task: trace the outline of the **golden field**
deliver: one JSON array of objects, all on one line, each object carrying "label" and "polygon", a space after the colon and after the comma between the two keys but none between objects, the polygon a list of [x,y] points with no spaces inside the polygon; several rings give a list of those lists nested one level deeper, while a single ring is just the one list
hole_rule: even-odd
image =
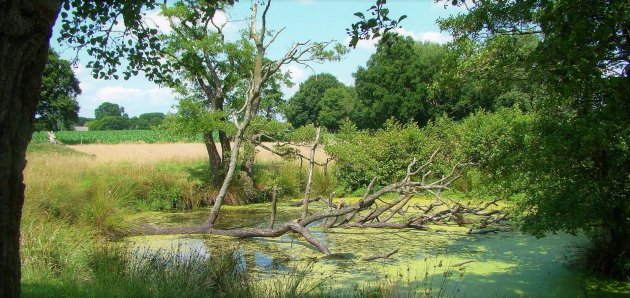
[{"label": "golden field", "polygon": [[[208,155],[204,144],[200,143],[172,143],[144,144],[141,143],[137,144],[99,144],[69,145],[68,147],[93,156],[93,160],[100,162],[129,162],[142,164],[160,162],[178,162],[197,161],[207,159]],[[269,162],[280,161],[281,158],[262,148],[257,148],[256,160]],[[316,151],[316,160],[319,162],[326,162],[327,156],[321,147]],[[304,156],[309,156],[309,148],[305,147],[298,147]],[[274,143],[265,143],[270,147]],[[217,146],[220,152],[220,146]]]}]

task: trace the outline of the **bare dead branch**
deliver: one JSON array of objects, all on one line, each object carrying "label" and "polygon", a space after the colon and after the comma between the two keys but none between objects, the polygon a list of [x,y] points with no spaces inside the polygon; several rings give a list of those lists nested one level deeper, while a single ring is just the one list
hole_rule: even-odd
[{"label": "bare dead branch", "polygon": [[277,195],[278,189],[277,185],[274,185],[272,192],[272,211],[270,220],[269,229],[273,229],[275,222],[276,218],[277,204]]},{"label": "bare dead branch", "polygon": [[308,214],[309,195],[312,182],[315,163],[315,155],[319,142],[320,137],[321,127],[317,127],[316,135],[311,147],[309,162],[309,169],[306,187],[305,186],[305,191],[303,201],[303,206],[302,219],[304,219]]}]

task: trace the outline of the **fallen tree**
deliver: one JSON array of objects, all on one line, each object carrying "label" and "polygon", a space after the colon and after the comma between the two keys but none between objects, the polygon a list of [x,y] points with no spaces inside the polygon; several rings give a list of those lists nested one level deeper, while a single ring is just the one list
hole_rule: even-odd
[{"label": "fallen tree", "polygon": [[[241,238],[264,237],[279,237],[290,232],[299,234],[322,253],[326,255],[332,254],[326,245],[313,236],[308,229],[310,225],[327,222],[327,228],[379,228],[428,230],[428,223],[440,223],[453,222],[461,227],[469,222],[460,220],[469,215],[481,219],[477,225],[487,227],[491,223],[497,225],[507,218],[502,210],[487,210],[492,206],[496,205],[497,200],[474,206],[465,206],[453,200],[442,198],[440,191],[448,189],[449,185],[459,177],[463,168],[462,164],[455,165],[449,174],[437,179],[427,181],[430,171],[419,173],[430,164],[432,160],[416,168],[416,160],[409,164],[406,177],[402,181],[388,185],[376,191],[372,191],[375,179],[371,183],[363,198],[356,202],[342,207],[329,206],[324,210],[310,214],[302,218],[297,218],[284,223],[275,228],[259,228],[217,229],[208,221],[202,225],[190,227],[157,227],[147,226],[142,230],[146,234],[211,234],[229,236]],[[411,196],[432,193],[435,197],[435,201],[426,206],[414,205],[408,205]],[[382,201],[383,196],[391,193],[399,193],[400,197],[390,202]],[[402,216],[403,220],[391,221]],[[378,201],[382,202],[381,206],[377,206]],[[396,218],[395,214],[402,215]],[[422,177],[416,180],[418,176]]]},{"label": "fallen tree", "polygon": [[[308,227],[319,224],[327,228],[379,228],[428,230],[428,224],[453,222],[461,226],[474,223],[467,216],[484,219],[477,225],[486,229],[490,225],[500,225],[502,220],[508,218],[499,210],[489,210],[491,206],[495,206],[497,200],[474,206],[468,206],[441,196],[442,191],[447,190],[453,181],[459,178],[467,164],[459,162],[453,166],[449,173],[437,178],[428,170],[439,150],[434,151],[425,163],[419,166],[415,159],[408,164],[406,174],[402,180],[374,190],[376,178],[372,179],[363,197],[355,203],[346,205],[343,200],[337,205],[323,198],[317,199],[325,203],[325,209],[314,213],[309,211],[310,193],[310,183],[315,164],[315,151],[318,147],[320,134],[318,128],[310,148],[311,152],[309,158],[309,180],[301,204],[303,208],[301,216],[276,226],[275,221],[275,207],[272,207],[272,215],[268,228],[216,229],[214,225],[218,217],[228,188],[235,173],[239,152],[243,141],[255,139],[247,135],[246,131],[255,115],[261,96],[261,89],[265,82],[284,65],[291,63],[302,64],[311,61],[319,61],[332,58],[333,53],[324,50],[331,43],[317,43],[307,42],[295,44],[282,58],[276,61],[270,61],[265,58],[265,52],[281,31],[270,35],[266,28],[266,17],[270,4],[269,0],[261,17],[262,25],[260,33],[256,29],[257,6],[253,5],[250,27],[250,34],[256,46],[256,59],[243,107],[238,111],[232,111],[232,121],[236,128],[233,139],[228,170],[221,187],[214,201],[214,206],[206,221],[202,225],[186,227],[165,227],[145,226],[141,227],[141,232],[151,235],[178,234],[214,234],[241,238],[264,237],[279,237],[287,233],[295,233],[299,235],[325,255],[332,255],[327,246],[311,234]],[[435,201],[426,206],[409,205],[413,196],[431,194],[435,197]],[[382,197],[388,194],[399,194],[398,198],[386,203]],[[264,41],[266,37],[272,38],[269,42]],[[474,234],[471,229],[468,234]],[[265,149],[275,150],[270,147]]]}]

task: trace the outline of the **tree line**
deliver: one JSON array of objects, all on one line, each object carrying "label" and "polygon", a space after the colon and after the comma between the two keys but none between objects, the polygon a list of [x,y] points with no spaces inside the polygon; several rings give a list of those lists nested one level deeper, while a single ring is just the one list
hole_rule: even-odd
[{"label": "tree line", "polygon": [[138,116],[130,117],[125,112],[123,107],[117,104],[108,102],[104,102],[95,109],[95,119],[85,119],[87,127],[91,130],[145,130],[158,128],[163,122],[166,116],[164,113],[159,112],[143,113]]},{"label": "tree line", "polygon": [[[536,82],[525,80],[526,71],[521,65],[510,68],[500,65],[508,59],[517,59],[516,55],[525,55],[534,50],[537,41],[532,37],[520,37],[509,40],[493,40],[484,45],[467,42],[445,45],[428,42],[418,42],[409,37],[388,33],[384,42],[378,43],[375,52],[364,66],[358,68],[354,74],[354,86],[346,86],[331,74],[319,74],[311,76],[299,86],[299,90],[289,99],[284,109],[287,121],[295,128],[310,124],[320,125],[336,133],[345,118],[361,129],[381,129],[389,119],[404,123],[412,122],[422,126],[442,115],[458,121],[477,111],[495,111],[499,108],[517,106],[524,110],[530,109],[532,99],[542,86]],[[507,42],[511,43],[510,50],[498,47]]]}]

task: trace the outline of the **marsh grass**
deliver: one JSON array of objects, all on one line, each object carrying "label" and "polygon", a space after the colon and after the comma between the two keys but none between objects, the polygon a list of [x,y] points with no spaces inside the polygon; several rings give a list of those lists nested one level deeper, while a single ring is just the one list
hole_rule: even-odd
[{"label": "marsh grass", "polygon": [[58,274],[42,271],[35,273],[29,270],[24,285],[24,294],[28,297],[191,297],[252,297],[252,286],[247,275],[239,265],[238,255],[232,250],[219,251],[212,255],[206,255],[198,252],[185,250],[165,251],[143,251],[139,253],[130,253],[126,247],[107,245],[93,247],[84,264],[87,276],[77,276],[68,271],[62,271]]}]

